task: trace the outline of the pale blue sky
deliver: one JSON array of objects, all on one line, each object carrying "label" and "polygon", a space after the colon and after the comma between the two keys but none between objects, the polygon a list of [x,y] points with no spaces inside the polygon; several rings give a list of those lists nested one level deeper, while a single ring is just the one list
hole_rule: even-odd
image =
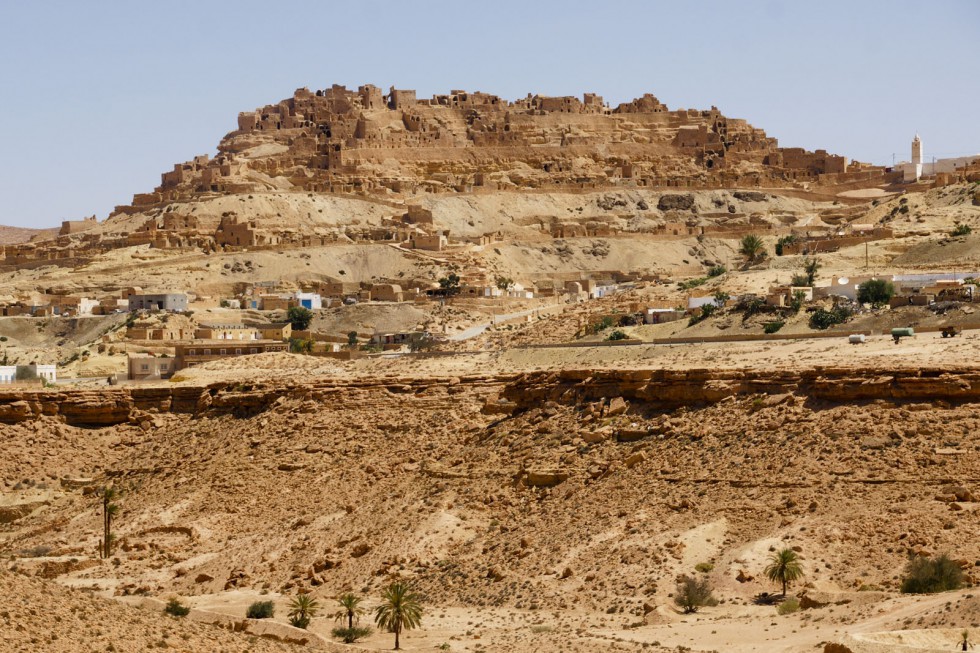
[{"label": "pale blue sky", "polygon": [[103,220],[115,205],[129,203],[134,193],[150,191],[173,164],[213,150],[221,137],[235,128],[237,113],[288,97],[296,87],[323,88],[333,83],[417,89],[422,97],[456,88],[494,93],[511,100],[531,92],[555,95],[597,92],[614,105],[650,91],[671,108],[717,106],[728,116],[746,119],[790,147],[822,148],[861,160],[890,165],[893,153],[906,159],[912,134],[922,134],[926,158],[980,152],[980,1],[792,1],[510,1],[313,2],[170,0],[166,2],[0,0],[0,225],[49,226],[94,213]]}]

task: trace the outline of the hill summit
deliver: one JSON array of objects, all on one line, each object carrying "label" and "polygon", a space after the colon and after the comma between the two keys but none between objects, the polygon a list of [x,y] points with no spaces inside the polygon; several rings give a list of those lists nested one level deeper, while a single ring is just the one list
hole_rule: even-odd
[{"label": "hill summit", "polygon": [[389,195],[516,189],[591,189],[618,186],[644,188],[677,186],[702,188],[775,187],[807,183],[836,184],[883,177],[884,169],[853,162],[822,150],[778,147],[777,140],[744,120],[726,117],[716,108],[671,110],[650,93],[612,108],[598,95],[551,97],[532,94],[511,102],[492,94],[456,90],[427,99],[418,98],[415,91],[392,88],[387,94],[374,85],[362,85],[355,91],[336,84],[324,90],[297,89],[291,98],[238,115],[237,128],[220,141],[217,158],[198,156],[163,174],[160,186],[150,193],[135,195],[132,205],[116,209],[131,214],[155,205],[216,193],[243,193],[276,190]]}]

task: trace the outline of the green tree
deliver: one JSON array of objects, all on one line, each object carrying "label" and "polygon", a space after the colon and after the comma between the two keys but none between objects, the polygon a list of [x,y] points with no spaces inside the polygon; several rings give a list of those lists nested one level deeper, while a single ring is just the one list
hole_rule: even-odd
[{"label": "green tree", "polygon": [[502,291],[507,292],[514,284],[513,279],[501,276],[498,276],[495,281],[496,287]]},{"label": "green tree", "polygon": [[695,613],[701,607],[714,605],[718,604],[713,596],[711,586],[707,578],[697,579],[684,576],[677,585],[674,598],[675,603],[684,610],[686,614]]},{"label": "green tree", "polygon": [[773,553],[770,559],[770,563],[764,570],[765,576],[772,582],[782,584],[782,596],[786,597],[787,585],[800,579],[803,577],[803,570],[796,552],[788,547]]},{"label": "green tree", "polygon": [[876,308],[888,303],[894,294],[894,288],[891,282],[881,279],[872,279],[859,285],[858,290],[857,298],[860,303],[869,303]]},{"label": "green tree", "polygon": [[942,554],[934,558],[918,556],[910,558],[906,568],[901,587],[902,593],[933,593],[957,589],[962,586],[964,579],[963,571],[955,561],[947,554]]},{"label": "green tree", "polygon": [[359,620],[360,615],[364,614],[364,610],[360,606],[362,599],[354,594],[349,592],[340,595],[337,600],[341,609],[334,616],[339,620],[347,619],[347,629],[352,629]]},{"label": "green tree", "polygon": [[819,260],[815,258],[805,258],[803,262],[803,271],[805,275],[807,283],[804,285],[813,286],[815,281],[816,275],[820,268]]},{"label": "green tree", "polygon": [[451,297],[459,293],[461,280],[459,276],[455,273],[451,273],[446,277],[440,278],[438,283],[443,293],[447,297]]},{"label": "green tree", "polygon": [[724,307],[725,303],[730,299],[730,295],[726,292],[722,290],[719,290],[712,294],[714,302],[720,308]]},{"label": "green tree", "polygon": [[308,594],[300,594],[293,599],[290,604],[290,611],[288,615],[291,624],[295,627],[306,629],[312,619],[319,611],[319,605],[316,599]]},{"label": "green tree", "polygon": [[748,234],[741,239],[739,252],[746,260],[750,264],[763,260],[766,256],[765,246],[761,237],[753,234]]},{"label": "green tree", "polygon": [[395,643],[394,650],[400,650],[400,633],[404,630],[408,630],[418,627],[421,623],[422,608],[418,597],[407,584],[395,582],[386,589],[382,598],[383,603],[375,609],[375,622],[379,627],[395,634]]},{"label": "green tree", "polygon": [[293,330],[305,331],[310,325],[314,317],[313,312],[306,308],[301,306],[296,306],[288,309],[287,314],[287,320],[292,326]]},{"label": "green tree", "polygon": [[347,343],[349,347],[355,347],[358,342],[358,335],[357,331],[350,331],[347,335]]},{"label": "green tree", "polygon": [[100,553],[102,558],[108,558],[111,554],[111,548],[114,537],[111,531],[112,520],[119,514],[119,507],[116,501],[120,499],[122,495],[122,491],[112,486],[105,486],[100,491],[98,496],[102,504],[104,534]]}]

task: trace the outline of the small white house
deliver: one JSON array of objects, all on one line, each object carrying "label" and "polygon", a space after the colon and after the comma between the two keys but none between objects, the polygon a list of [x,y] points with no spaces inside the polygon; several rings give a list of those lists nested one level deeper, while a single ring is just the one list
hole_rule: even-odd
[{"label": "small white house", "polygon": [[318,293],[314,293],[296,292],[294,296],[300,306],[312,310],[323,309],[322,296]]},{"label": "small white house", "polygon": [[57,378],[56,365],[52,364],[40,364],[33,363],[27,366],[27,367],[33,371],[38,378],[43,379],[51,383],[55,382]]},{"label": "small white house", "polygon": [[17,366],[13,365],[6,365],[4,366],[0,366],[0,384],[6,384],[13,383],[16,377],[16,372]]}]

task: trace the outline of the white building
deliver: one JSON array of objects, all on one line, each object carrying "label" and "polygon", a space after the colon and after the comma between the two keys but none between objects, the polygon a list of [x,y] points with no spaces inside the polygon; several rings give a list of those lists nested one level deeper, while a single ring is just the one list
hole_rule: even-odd
[{"label": "white building", "polygon": [[296,292],[294,296],[295,300],[303,307],[312,310],[322,309],[322,298],[320,294],[314,293]]}]

